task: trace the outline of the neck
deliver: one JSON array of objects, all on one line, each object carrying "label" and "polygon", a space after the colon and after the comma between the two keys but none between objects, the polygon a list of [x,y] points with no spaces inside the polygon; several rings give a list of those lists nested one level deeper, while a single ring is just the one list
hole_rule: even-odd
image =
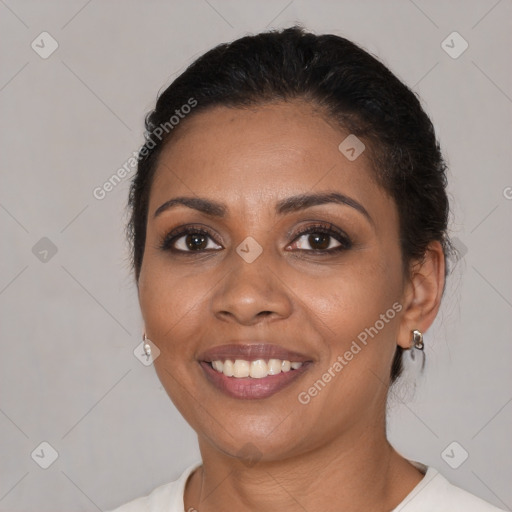
[{"label": "neck", "polygon": [[271,461],[261,460],[250,466],[220,452],[204,439],[199,440],[203,463],[190,480],[185,493],[186,510],[194,508],[201,512],[224,510],[279,511],[336,511],[353,512],[366,510],[379,511],[389,511],[396,507],[423,477],[421,473],[395,451],[386,439],[384,426],[376,436],[376,427],[372,426],[356,433],[346,433],[333,441],[297,456]]}]

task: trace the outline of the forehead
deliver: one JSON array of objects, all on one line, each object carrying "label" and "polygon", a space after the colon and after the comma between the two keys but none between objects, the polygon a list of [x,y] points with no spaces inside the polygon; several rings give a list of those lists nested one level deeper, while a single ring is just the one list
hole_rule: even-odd
[{"label": "forehead", "polygon": [[195,194],[226,202],[235,201],[246,208],[255,207],[294,194],[330,189],[357,196],[361,201],[375,201],[375,195],[385,195],[383,190],[375,183],[368,154],[364,152],[352,162],[340,151],[339,146],[350,134],[337,126],[312,105],[303,101],[293,101],[267,104],[249,109],[215,107],[196,113],[183,121],[173,138],[160,155],[150,197],[150,208],[154,211],[158,202],[168,200],[170,195]]}]

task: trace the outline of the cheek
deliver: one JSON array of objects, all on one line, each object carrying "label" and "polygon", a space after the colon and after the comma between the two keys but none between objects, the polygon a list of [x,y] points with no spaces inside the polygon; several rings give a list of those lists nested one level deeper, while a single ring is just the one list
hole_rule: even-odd
[{"label": "cheek", "polygon": [[192,344],[173,343],[173,340],[187,339],[199,330],[201,314],[200,310],[205,299],[205,281],[198,276],[187,276],[155,261],[150,261],[149,258],[142,268],[139,284],[139,301],[148,336],[164,352],[186,351]]},{"label": "cheek", "polygon": [[[315,404],[310,410],[321,414],[322,408],[334,406],[345,407],[352,411],[359,410],[362,405],[379,402],[384,396],[396,343],[401,307],[401,265],[399,253],[388,252],[385,258],[382,251],[369,251],[364,254],[359,254],[350,265],[340,266],[332,276],[311,282],[309,290],[305,287],[296,290],[297,295],[304,299],[305,307],[312,313],[311,318],[317,320],[317,330],[321,330],[323,343],[322,357],[315,373],[307,383],[303,391],[309,396],[308,388],[312,391],[312,397],[317,391],[315,386],[323,390],[310,400]],[[329,382],[323,389],[322,382]],[[342,419],[344,412],[338,413]],[[318,386],[314,383],[321,381]]]},{"label": "cheek", "polygon": [[402,292],[399,257],[394,258],[393,254],[373,251],[357,255],[348,263],[337,267],[328,275],[313,279],[300,278],[295,280],[294,293],[300,299],[306,309],[323,324],[330,339],[335,340],[342,346],[366,329],[372,326],[385,314],[386,328],[382,331],[390,331],[389,327],[396,323],[396,305],[394,310],[392,305],[400,302]]},{"label": "cheek", "polygon": [[322,356],[316,370],[303,385],[301,405],[308,401],[307,410],[315,417],[321,417],[326,409],[331,410],[333,425],[349,420],[347,414],[358,417],[364,410],[376,407],[385,399],[387,382],[393,355],[396,349],[396,336],[399,324],[400,300],[400,261],[369,264],[367,259],[360,269],[357,265],[341,270],[331,277],[311,282],[308,290],[299,288],[295,292],[303,299],[305,308],[310,313],[309,322],[316,322],[316,330],[322,333],[323,348],[320,352]]},{"label": "cheek", "polygon": [[194,426],[198,423],[197,412],[202,409],[197,405],[201,400],[201,394],[195,385],[200,378],[200,370],[195,358],[195,341],[204,335],[201,309],[201,305],[205,298],[205,285],[203,280],[201,285],[199,278],[191,276],[184,278],[184,274],[155,259],[148,258],[141,271],[139,282],[139,298],[141,310],[148,336],[159,349],[160,353],[154,364],[155,370],[169,397],[188,422]]}]

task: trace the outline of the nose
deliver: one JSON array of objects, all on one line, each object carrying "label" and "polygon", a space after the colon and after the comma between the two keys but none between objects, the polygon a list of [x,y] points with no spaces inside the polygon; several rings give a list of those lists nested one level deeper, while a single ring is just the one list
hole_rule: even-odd
[{"label": "nose", "polygon": [[264,253],[251,263],[246,262],[235,252],[228,263],[230,270],[220,285],[215,291],[211,302],[214,316],[223,321],[233,322],[248,326],[257,324],[265,320],[270,321],[287,318],[292,313],[292,302],[290,298],[290,292],[283,280],[278,276],[278,272],[272,268]]}]

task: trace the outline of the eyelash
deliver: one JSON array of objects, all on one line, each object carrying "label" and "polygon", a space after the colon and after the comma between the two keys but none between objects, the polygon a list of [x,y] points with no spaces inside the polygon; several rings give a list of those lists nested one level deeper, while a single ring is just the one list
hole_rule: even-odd
[{"label": "eyelash", "polygon": [[[350,238],[342,231],[335,228],[329,223],[325,224],[321,223],[310,225],[296,233],[292,242],[293,243],[301,237],[307,234],[326,234],[338,241],[340,245],[330,249],[313,249],[309,250],[305,249],[297,249],[295,250],[322,255],[329,255],[350,249],[352,245]],[[181,228],[172,231],[163,237],[158,247],[164,251],[169,251],[181,254],[199,254],[212,251],[211,249],[194,250],[184,251],[180,249],[175,249],[173,245],[175,241],[184,236],[190,234],[197,234],[209,237],[216,243],[214,235],[207,229],[203,227],[196,227],[192,225]]]}]

